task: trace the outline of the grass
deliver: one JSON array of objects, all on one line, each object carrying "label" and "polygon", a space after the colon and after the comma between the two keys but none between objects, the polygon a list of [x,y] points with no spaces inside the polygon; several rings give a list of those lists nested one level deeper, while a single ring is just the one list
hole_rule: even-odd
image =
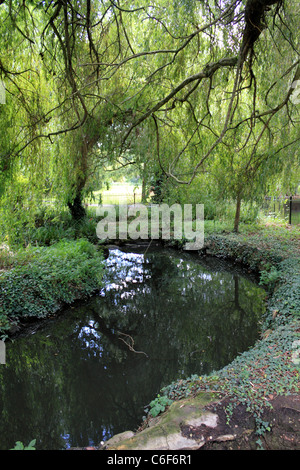
[{"label": "grass", "polygon": [[109,189],[105,190],[93,191],[93,198],[87,198],[85,202],[88,204],[100,204],[98,203],[107,204],[130,204],[141,201],[141,187],[137,186],[132,183],[120,182],[111,183]]}]

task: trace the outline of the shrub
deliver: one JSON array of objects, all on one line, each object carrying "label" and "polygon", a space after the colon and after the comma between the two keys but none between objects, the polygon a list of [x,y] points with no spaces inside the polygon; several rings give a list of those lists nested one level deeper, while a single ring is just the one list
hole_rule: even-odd
[{"label": "shrub", "polygon": [[55,312],[65,304],[71,304],[74,300],[91,295],[101,284],[103,267],[102,263],[103,257],[101,251],[85,239],[77,240],[63,240],[49,247],[29,247],[25,250],[20,250],[14,258],[14,268],[0,274],[0,321],[5,325],[5,317],[14,320],[25,317],[34,317],[43,318]]},{"label": "shrub", "polygon": [[35,450],[36,439],[34,439],[26,446],[20,441],[16,441],[15,446],[15,447],[10,450]]}]

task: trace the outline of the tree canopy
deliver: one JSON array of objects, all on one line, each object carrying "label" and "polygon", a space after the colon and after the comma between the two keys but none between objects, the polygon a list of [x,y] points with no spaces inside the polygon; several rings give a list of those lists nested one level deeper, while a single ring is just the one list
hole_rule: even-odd
[{"label": "tree canopy", "polygon": [[136,165],[150,181],[157,177],[172,182],[172,198],[181,197],[197,183],[197,198],[209,191],[237,201],[237,214],[242,200],[250,200],[265,193],[269,186],[279,185],[287,192],[299,165],[299,121],[298,84],[300,79],[299,26],[299,13],[296,0],[198,0],[149,1],[107,0],[59,0],[33,1],[9,0],[0,2],[1,36],[0,79],[6,86],[6,104],[0,104],[0,183],[3,217],[15,224],[21,211],[28,219],[47,192],[68,206],[75,220],[84,217],[83,198],[95,173],[103,173],[108,165],[114,168]]}]

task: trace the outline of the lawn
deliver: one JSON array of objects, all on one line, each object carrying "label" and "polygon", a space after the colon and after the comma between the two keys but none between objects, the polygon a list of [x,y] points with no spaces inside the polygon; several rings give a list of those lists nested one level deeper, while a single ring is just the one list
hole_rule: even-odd
[{"label": "lawn", "polygon": [[86,204],[98,204],[100,201],[104,204],[130,204],[141,201],[141,187],[129,182],[112,182],[108,190],[99,190],[93,192],[93,197],[86,200]]}]

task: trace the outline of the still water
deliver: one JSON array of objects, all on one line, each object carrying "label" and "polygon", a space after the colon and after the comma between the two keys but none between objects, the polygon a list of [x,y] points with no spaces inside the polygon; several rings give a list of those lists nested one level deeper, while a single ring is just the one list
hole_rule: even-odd
[{"label": "still water", "polygon": [[146,251],[144,246],[139,252],[126,252],[115,249],[110,250],[103,289],[91,299],[77,303],[34,333],[6,343],[6,365],[0,365],[0,450],[13,448],[17,440],[26,444],[36,438],[36,449],[65,449],[77,446],[96,445],[125,430],[136,430],[141,423],[145,407],[159,392],[162,387],[179,378],[186,378],[193,374],[206,374],[218,370],[228,364],[240,353],[252,346],[259,335],[259,320],[264,310],[265,293],[247,274],[220,261],[167,250]]}]

